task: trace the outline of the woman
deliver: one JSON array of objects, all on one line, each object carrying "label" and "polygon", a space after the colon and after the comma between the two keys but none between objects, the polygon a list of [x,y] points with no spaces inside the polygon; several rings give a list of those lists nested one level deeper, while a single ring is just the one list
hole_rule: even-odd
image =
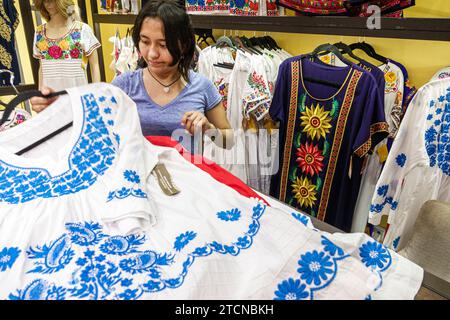
[{"label": "woman", "polygon": [[[230,148],[233,134],[222,103],[222,98],[211,81],[192,71],[190,67],[194,52],[195,40],[189,18],[184,8],[174,1],[150,1],[142,9],[136,19],[132,34],[135,45],[141,56],[140,64],[142,68],[135,71],[126,73],[114,79],[112,83],[123,90],[137,104],[143,135],[158,135],[171,136],[182,143],[184,147],[193,153],[201,153],[201,141],[196,134],[208,134],[218,138],[212,140],[219,146]],[[35,111],[39,111],[48,105],[48,100],[40,98],[33,98],[32,103]],[[44,95],[50,91],[43,90]]]}]

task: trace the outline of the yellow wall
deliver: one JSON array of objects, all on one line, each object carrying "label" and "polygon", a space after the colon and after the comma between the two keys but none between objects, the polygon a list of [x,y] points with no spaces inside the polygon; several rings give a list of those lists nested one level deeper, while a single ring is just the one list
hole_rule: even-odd
[{"label": "yellow wall", "polygon": [[[400,62],[404,64],[409,72],[411,81],[417,86],[425,84],[436,71],[442,68],[450,65],[450,42],[375,38],[366,38],[365,40],[374,46],[377,52]],[[343,41],[347,43],[351,43],[359,40],[359,37],[348,37],[324,35],[297,34],[279,33],[269,33],[283,48],[295,55],[303,53],[309,52],[320,44],[328,42],[333,43],[339,41]],[[450,8],[448,0],[416,0],[416,6],[412,8],[405,10],[405,16],[410,17],[443,18],[450,18]],[[109,66],[112,60],[111,54],[113,46],[108,40],[115,32],[118,27],[121,35],[124,36],[127,28],[132,26],[122,25],[118,26],[110,24],[102,24],[101,29],[101,40],[103,51],[105,66],[106,76],[108,83],[112,80],[114,75]],[[26,44],[23,30],[19,30],[17,34],[20,52],[26,52]],[[26,74],[26,80],[32,82],[31,68],[28,62],[24,61],[23,67]],[[86,1],[88,13],[88,22],[92,27],[92,18],[90,14],[90,1]],[[247,35],[262,35],[262,32],[246,32]],[[219,36],[223,34],[223,30],[216,30],[215,33]],[[26,55],[23,60],[28,60]],[[20,24],[18,28],[24,28]]]}]

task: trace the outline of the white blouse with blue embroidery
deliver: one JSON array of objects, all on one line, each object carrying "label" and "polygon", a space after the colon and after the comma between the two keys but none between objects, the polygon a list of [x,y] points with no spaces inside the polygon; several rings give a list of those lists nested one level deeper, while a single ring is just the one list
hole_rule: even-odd
[{"label": "white blouse with blue embroidery", "polygon": [[414,225],[421,207],[427,200],[438,200],[450,202],[450,79],[443,79],[431,82],[422,87],[411,102],[408,108],[390,152],[385,166],[378,182],[373,197],[369,217],[369,223],[376,225],[380,224],[382,215],[388,215],[389,228],[385,237],[384,244],[395,250],[399,250],[403,248],[412,235]]},{"label": "white blouse with blue embroidery", "polygon": [[[175,149],[155,146],[141,136],[136,106],[121,90],[106,84],[95,84],[90,86],[68,90],[69,95],[60,97],[54,104],[35,117],[20,125],[0,134],[0,299],[377,299],[412,299],[419,289],[423,275],[422,269],[363,234],[343,235],[320,232],[313,227],[309,218],[299,212],[287,212],[243,196],[185,160]],[[157,162],[165,165],[180,193],[172,196],[165,195],[151,172]],[[55,137],[22,156],[13,155],[16,151],[72,119],[74,124],[71,130]]]}]

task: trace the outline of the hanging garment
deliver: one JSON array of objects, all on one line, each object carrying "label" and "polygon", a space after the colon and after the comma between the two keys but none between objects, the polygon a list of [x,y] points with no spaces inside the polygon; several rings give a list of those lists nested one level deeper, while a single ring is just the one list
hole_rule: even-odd
[{"label": "hanging garment", "polygon": [[100,45],[91,28],[86,24],[79,21],[74,21],[68,33],[58,39],[51,39],[46,36],[46,24],[38,26],[36,30],[33,48],[33,56],[41,61],[43,80],[42,86],[46,86],[52,88],[56,91],[87,84],[86,67],[88,62],[88,58]]},{"label": "hanging garment", "polygon": [[[14,0],[0,0],[0,69],[5,69],[13,72],[14,74],[13,84],[17,85],[21,83],[21,78],[18,58],[16,53],[15,38],[15,30],[17,29],[19,22],[18,13],[14,5]],[[10,86],[11,84],[10,73],[0,73],[0,86]]]},{"label": "hanging garment", "polygon": [[259,15],[260,9],[260,0],[230,0],[230,13],[234,15],[251,16],[255,16]]},{"label": "hanging garment", "polygon": [[415,0],[311,0],[307,1],[301,0],[280,0],[279,4],[285,7],[296,11],[304,15],[337,15],[360,16],[369,16],[373,14],[373,12],[369,11],[369,6],[374,5],[378,6],[381,10],[382,15],[397,16],[401,16],[404,8],[405,9],[415,5]]},{"label": "hanging garment", "polygon": [[425,201],[432,200],[450,201],[450,80],[444,79],[431,82],[422,87],[415,96],[405,115],[402,125],[393,144],[385,166],[376,187],[376,191],[373,196],[369,217],[369,222],[374,225],[378,225],[383,215],[388,215],[389,228],[383,243],[396,251],[403,248],[409,239],[420,208]]},{"label": "hanging garment", "polygon": [[[23,124],[0,134],[0,282],[0,298],[5,299],[185,299],[366,299],[412,299],[419,289],[423,276],[422,269],[362,234],[348,235],[333,235],[313,229],[308,218],[296,211],[289,215],[256,199],[244,197],[185,160],[175,149],[151,145],[140,133],[136,105],[119,89],[107,84],[96,84],[85,87],[69,89],[69,96],[60,97],[52,106]],[[40,123],[53,124],[69,118],[72,110],[74,125],[71,132],[56,137],[23,156],[15,156],[13,152],[21,141],[18,136],[47,129]],[[151,172],[156,164],[165,166],[179,192],[173,196],[166,195]],[[121,228],[105,219],[113,211],[122,220],[121,227],[134,225],[139,228]],[[156,223],[152,226],[132,223],[149,216],[156,211]],[[52,159],[56,154],[60,151],[59,159]],[[318,268],[310,269],[312,263]]]},{"label": "hanging garment", "polygon": [[193,14],[229,14],[230,6],[230,0],[185,0],[185,4],[187,12]]},{"label": "hanging garment", "polygon": [[435,80],[442,79],[450,78],[450,66],[439,71],[432,77],[431,81]]},{"label": "hanging garment", "polygon": [[[358,195],[364,158],[387,134],[387,125],[376,82],[366,71],[354,65],[343,68],[332,67],[319,63],[315,63],[301,56],[286,60],[281,66],[270,111],[271,118],[280,122],[280,152],[279,156],[280,170],[273,178],[271,184],[271,195],[303,211],[346,231],[350,230],[355,203]],[[339,89],[309,82],[306,89],[303,75],[310,78],[323,79],[343,84]]]},{"label": "hanging garment", "polygon": [[402,107],[404,84],[404,76],[402,70],[396,65],[391,62],[378,67],[383,73],[385,78],[384,99],[386,121],[389,126],[389,136],[376,146],[373,153],[368,157],[367,164],[363,174],[360,190],[354,214],[351,232],[364,232],[367,224],[369,211],[373,195],[384,164],[387,158],[390,147],[388,143],[388,139],[394,139],[400,125],[403,115]]},{"label": "hanging garment", "polygon": [[[6,122],[0,126],[0,131],[3,131],[14,127],[18,125],[31,118],[31,116],[26,110],[18,108],[16,108],[11,114]],[[3,111],[0,111],[0,119],[3,115]]]}]

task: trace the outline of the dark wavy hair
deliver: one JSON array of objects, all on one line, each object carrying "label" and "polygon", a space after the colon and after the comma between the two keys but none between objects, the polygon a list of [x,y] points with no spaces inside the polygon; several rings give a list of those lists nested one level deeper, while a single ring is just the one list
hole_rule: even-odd
[{"label": "dark wavy hair", "polygon": [[[166,45],[173,59],[172,67],[178,63],[178,70],[184,79],[189,82],[188,74],[193,58],[195,50],[195,36],[191,24],[190,19],[184,7],[180,5],[180,1],[170,0],[163,1],[159,0],[149,0],[140,11],[136,19],[132,32],[132,37],[137,50],[139,51],[140,34],[143,22],[147,18],[159,18],[163,22],[166,41]],[[139,61],[138,66],[145,69],[148,65],[142,57]]]}]

